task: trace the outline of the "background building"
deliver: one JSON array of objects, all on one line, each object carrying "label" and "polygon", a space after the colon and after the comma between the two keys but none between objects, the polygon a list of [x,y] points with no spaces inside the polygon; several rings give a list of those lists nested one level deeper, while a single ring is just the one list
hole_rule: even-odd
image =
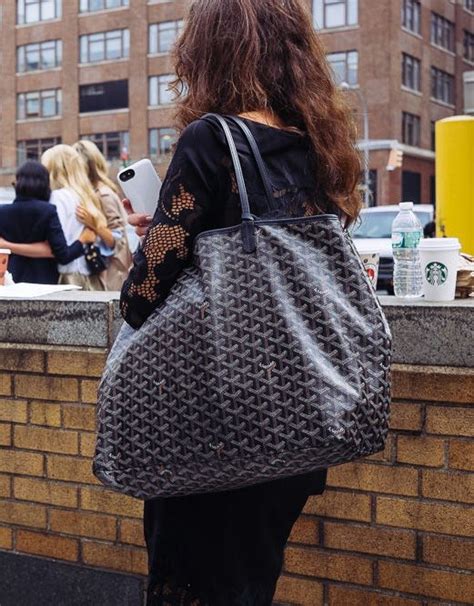
[{"label": "background building", "polygon": [[[16,0],[3,3],[2,19],[0,100],[1,106],[0,139],[0,185],[10,185],[16,164],[26,158],[37,158],[43,150],[57,142],[72,143],[80,137],[89,137],[98,143],[108,158],[117,166],[123,158],[152,157],[161,173],[166,169],[169,151],[174,141],[172,99],[167,89],[172,70],[168,52],[180,30],[188,1],[138,0]],[[346,83],[346,93],[358,118],[361,139],[366,139],[363,119],[366,105],[368,117],[368,143],[361,140],[361,148],[370,148],[371,203],[383,204],[406,199],[422,202],[434,201],[434,121],[464,111],[463,74],[474,69],[474,0],[306,0],[312,8],[315,27],[319,30],[338,81]],[[391,149],[404,151],[403,166],[389,172],[387,168]]]}]

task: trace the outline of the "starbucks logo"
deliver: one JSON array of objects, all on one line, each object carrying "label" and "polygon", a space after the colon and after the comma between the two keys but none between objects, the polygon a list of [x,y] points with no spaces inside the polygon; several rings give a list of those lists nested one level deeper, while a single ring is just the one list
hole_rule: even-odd
[{"label": "starbucks logo", "polygon": [[429,284],[433,286],[441,286],[445,284],[448,278],[448,268],[443,263],[437,262],[431,262],[426,266],[425,273],[426,278]]}]

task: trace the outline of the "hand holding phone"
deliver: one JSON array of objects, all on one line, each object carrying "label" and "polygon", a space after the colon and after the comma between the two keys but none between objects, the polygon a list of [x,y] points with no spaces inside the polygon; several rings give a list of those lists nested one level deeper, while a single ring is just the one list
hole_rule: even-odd
[{"label": "hand holding phone", "polygon": [[156,210],[160,193],[162,183],[153,166],[149,159],[143,159],[121,170],[118,175],[118,180],[125,195],[130,202],[135,213],[145,215],[153,216]]}]

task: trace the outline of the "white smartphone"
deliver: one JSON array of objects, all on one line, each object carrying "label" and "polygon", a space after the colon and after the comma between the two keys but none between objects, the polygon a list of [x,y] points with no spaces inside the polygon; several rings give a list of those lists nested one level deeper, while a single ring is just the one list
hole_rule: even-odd
[{"label": "white smartphone", "polygon": [[143,159],[123,169],[119,172],[117,177],[121,187],[125,195],[131,202],[134,212],[154,216],[158,203],[162,183],[152,163],[149,159]]}]

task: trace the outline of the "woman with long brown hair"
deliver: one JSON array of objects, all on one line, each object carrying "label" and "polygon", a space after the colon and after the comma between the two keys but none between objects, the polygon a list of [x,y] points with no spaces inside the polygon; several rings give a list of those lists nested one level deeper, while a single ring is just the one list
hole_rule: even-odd
[{"label": "woman with long brown hair", "polygon": [[[323,50],[302,0],[196,0],[191,6],[189,17],[175,51],[177,79],[174,86],[181,95],[176,121],[181,133],[160,197],[158,209],[150,226],[145,217],[134,216],[133,221],[146,236],[122,291],[121,308],[126,321],[137,329],[165,299],[181,271],[190,263],[194,238],[202,231],[240,224],[240,207],[235,175],[223,132],[209,112],[242,117],[256,139],[272,184],[273,196],[269,203],[245,138],[232,121],[228,122],[237,146],[254,207],[251,212],[262,218],[301,217],[324,213],[337,214],[346,226],[357,218],[362,204],[357,189],[361,164],[354,146],[355,134],[350,114],[335,86]],[[300,514],[309,495],[323,493],[327,472],[321,471],[229,492],[150,500],[145,503],[145,534],[149,556],[148,606],[270,606],[281,570],[284,549],[293,524]]]}]

